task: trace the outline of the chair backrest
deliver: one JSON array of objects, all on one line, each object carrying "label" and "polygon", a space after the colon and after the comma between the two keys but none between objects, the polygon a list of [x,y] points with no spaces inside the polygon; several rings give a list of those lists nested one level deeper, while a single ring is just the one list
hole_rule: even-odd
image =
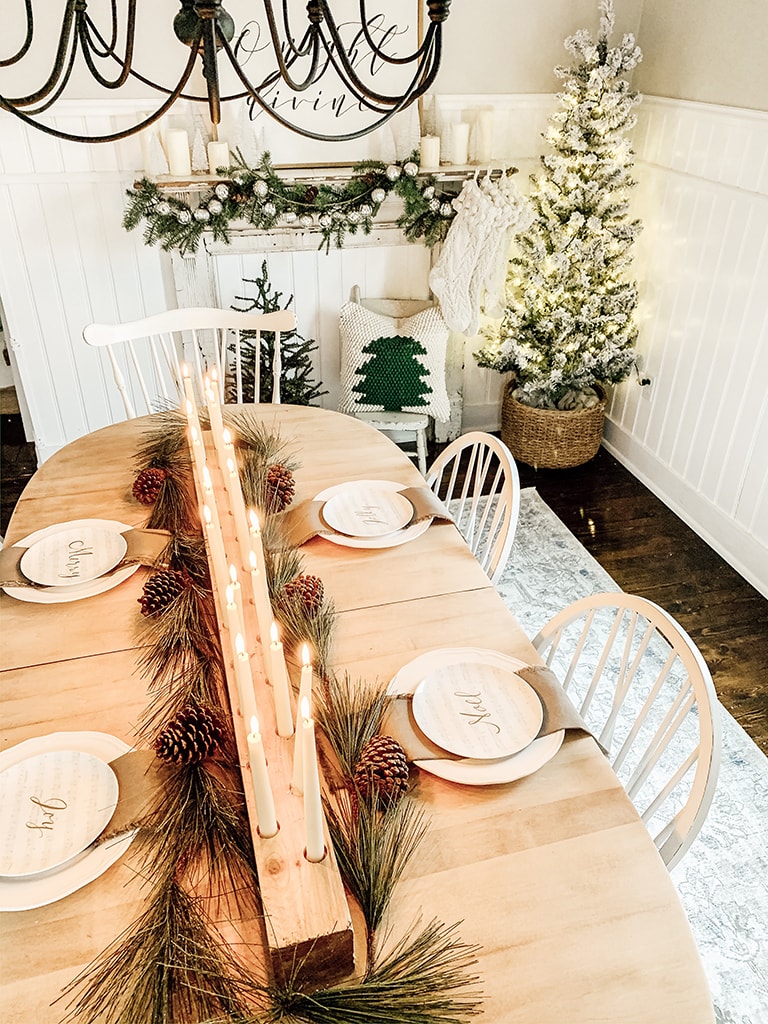
[{"label": "chair backrest", "polygon": [[[114,324],[88,324],[82,333],[87,344],[104,347],[108,354],[114,378],[128,418],[157,410],[178,401],[183,394],[182,363],[188,366],[199,402],[204,400],[203,376],[215,369],[218,379],[221,402],[225,401],[228,380],[234,401],[242,402],[252,383],[254,402],[259,402],[261,331],[274,332],[273,377],[272,401],[279,404],[281,365],[280,334],[292,330],[296,324],[295,314],[288,309],[263,314],[213,308],[192,307],[165,311],[136,321]],[[253,358],[244,360],[243,332],[248,336]]]},{"label": "chair backrest", "polygon": [[481,432],[471,432],[461,436],[447,446],[428,470],[426,476],[427,484],[449,508],[462,535],[493,583],[497,582],[504,570],[513,541],[520,508],[520,486],[518,470],[513,457],[505,444],[495,436]]},{"label": "chair backrest", "polygon": [[705,819],[716,788],[720,759],[720,726],[715,689],[709,671],[696,645],[673,617],[657,605],[641,597],[615,592],[595,595],[578,600],[553,617],[532,641],[536,649],[556,674],[592,731],[609,753],[611,763],[650,832],[666,866],[671,869],[689,848]]}]

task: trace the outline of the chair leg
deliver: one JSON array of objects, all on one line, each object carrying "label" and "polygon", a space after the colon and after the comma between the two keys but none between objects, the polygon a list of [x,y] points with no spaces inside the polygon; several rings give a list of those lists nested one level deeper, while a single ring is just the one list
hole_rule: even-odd
[{"label": "chair leg", "polygon": [[424,429],[420,429],[416,431],[416,440],[418,463],[419,470],[425,477],[427,472],[426,453],[426,433]]}]

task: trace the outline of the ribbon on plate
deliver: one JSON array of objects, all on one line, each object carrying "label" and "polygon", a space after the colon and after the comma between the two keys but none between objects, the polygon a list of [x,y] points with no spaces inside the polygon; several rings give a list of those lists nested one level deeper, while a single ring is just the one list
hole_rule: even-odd
[{"label": "ribbon on plate", "polygon": [[[545,666],[526,666],[515,670],[515,674],[526,681],[537,692],[543,707],[543,720],[536,738],[564,730],[578,732],[595,738],[574,706],[553,671]],[[414,718],[412,710],[412,694],[401,694],[390,698],[380,732],[389,735],[400,743],[410,761],[438,759],[461,761],[465,759],[443,749],[433,742],[421,731]]]},{"label": "ribbon on plate", "polygon": [[[163,556],[173,535],[167,530],[132,528],[122,532],[128,546],[125,555],[117,565],[104,575],[108,575],[127,565],[136,563],[148,566],[162,566]],[[0,587],[31,587],[37,589],[50,589],[44,585],[37,584],[26,578],[20,568],[20,560],[27,548],[15,545],[2,548],[0,552]]]},{"label": "ribbon on plate", "polygon": [[[337,532],[327,525],[321,516],[325,501],[316,499],[303,502],[295,507],[291,508],[275,517],[281,524],[286,541],[293,547],[299,547],[317,535]],[[453,517],[439,498],[427,487],[415,486],[406,488],[399,492],[413,506],[413,515],[403,529],[429,518],[443,521],[454,522]]]}]

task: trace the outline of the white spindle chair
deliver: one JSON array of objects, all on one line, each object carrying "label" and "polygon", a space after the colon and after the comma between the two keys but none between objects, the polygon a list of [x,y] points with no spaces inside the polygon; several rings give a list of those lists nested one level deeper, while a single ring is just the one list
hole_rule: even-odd
[{"label": "white spindle chair", "polygon": [[222,309],[192,307],[165,311],[136,321],[114,324],[92,323],[85,327],[82,335],[88,345],[106,348],[115,381],[129,419],[177,403],[183,393],[182,363],[189,368],[198,401],[204,401],[203,376],[214,368],[218,377],[220,400],[224,402],[227,374],[234,383],[236,402],[242,402],[245,377],[241,341],[242,331],[253,332],[254,358],[253,387],[254,403],[260,398],[259,359],[261,331],[275,332],[272,402],[280,403],[280,334],[292,330],[296,323],[295,314],[287,309],[264,314]]},{"label": "white spindle chair", "polygon": [[452,512],[459,529],[470,548],[493,583],[497,583],[505,568],[512,545],[520,508],[520,484],[517,466],[507,446],[495,436],[481,432],[471,432],[461,436],[449,444],[432,464],[426,474],[427,484]]},{"label": "white spindle chair", "polygon": [[609,753],[611,763],[650,832],[664,862],[670,870],[687,851],[704,822],[714,795],[719,770],[721,737],[717,698],[711,675],[696,645],[674,618],[657,605],[641,597],[615,592],[593,595],[574,602],[552,618],[533,640],[534,647],[556,674],[589,727]]}]

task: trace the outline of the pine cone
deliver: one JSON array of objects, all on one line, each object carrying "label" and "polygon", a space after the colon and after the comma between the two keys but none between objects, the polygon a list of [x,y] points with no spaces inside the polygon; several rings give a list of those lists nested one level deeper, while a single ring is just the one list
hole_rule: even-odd
[{"label": "pine cone", "polygon": [[307,185],[304,191],[304,201],[308,203],[314,203],[318,195],[319,190],[317,186],[311,185]]},{"label": "pine cone", "polygon": [[160,615],[172,602],[185,587],[186,581],[182,572],[172,569],[158,571],[150,576],[144,584],[142,597],[138,599],[141,607],[141,613],[146,616],[153,617]]},{"label": "pine cone", "polygon": [[273,512],[281,512],[291,504],[295,491],[295,483],[292,472],[285,466],[281,464],[273,464],[268,467],[266,478],[266,498],[267,508]]},{"label": "pine cone", "polygon": [[322,579],[310,574],[301,574],[285,584],[283,588],[283,594],[287,600],[297,599],[302,601],[308,614],[315,614],[321,607],[324,595],[324,587]]},{"label": "pine cone", "polygon": [[174,720],[168,722],[155,739],[154,748],[157,756],[164,761],[185,764],[195,764],[213,755],[221,744],[223,736],[220,723],[213,711],[191,704],[183,708]]},{"label": "pine cone", "polygon": [[153,504],[157,498],[168,474],[165,469],[158,467],[150,467],[139,472],[134,482],[132,489],[133,496],[140,502],[147,505]]},{"label": "pine cone", "polygon": [[400,744],[390,736],[376,735],[370,740],[363,749],[354,771],[354,781],[361,795],[365,800],[375,795],[380,809],[384,809],[398,802],[404,795],[408,787],[409,772],[406,754]]}]

